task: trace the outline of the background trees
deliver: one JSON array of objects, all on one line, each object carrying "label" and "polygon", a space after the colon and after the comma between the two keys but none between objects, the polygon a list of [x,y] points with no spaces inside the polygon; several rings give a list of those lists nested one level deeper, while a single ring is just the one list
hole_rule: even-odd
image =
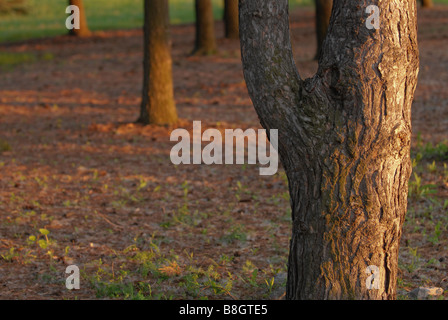
[{"label": "background trees", "polygon": [[224,15],[225,33],[225,37],[229,39],[238,39],[239,37],[239,27],[238,4],[238,0],[224,0]]},{"label": "background trees", "polygon": [[26,0],[0,0],[0,14],[14,13],[25,14],[28,12],[26,4]]},{"label": "background trees", "polygon": [[431,0],[422,0],[420,1],[423,7],[425,8],[429,8],[433,7],[433,1]]},{"label": "background trees", "polygon": [[315,59],[319,59],[321,52],[322,44],[326,36],[330,21],[331,13],[333,5],[333,0],[314,0],[315,4],[316,12],[316,27],[317,45],[317,49]]},{"label": "background trees", "polygon": [[215,33],[214,19],[213,12],[213,8],[211,0],[195,0],[196,29],[196,34],[195,47],[192,54],[199,55],[208,55],[213,54],[217,51],[217,47]]},{"label": "background trees", "polygon": [[83,0],[69,0],[69,5],[74,5],[78,7],[79,8],[80,16],[80,28],[78,29],[70,29],[69,34],[76,36],[84,37],[89,36],[91,35],[91,31],[89,29],[87,21],[87,17],[85,11]]},{"label": "background trees", "polygon": [[173,94],[172,64],[171,53],[171,46],[169,26],[169,9],[167,0],[144,0],[145,21],[144,30],[144,76],[142,100],[138,122],[146,124],[171,124],[177,122],[177,114]]},{"label": "background trees", "polygon": [[[398,247],[407,206],[408,180],[411,172],[410,153],[410,114],[419,66],[417,35],[416,5],[414,1],[383,1],[379,3],[383,28],[370,30],[365,25],[366,17],[360,16],[359,3],[348,0],[335,0],[333,18],[322,53],[318,72],[314,77],[304,80],[300,78],[293,60],[289,33],[288,0],[241,0],[240,14],[243,67],[249,92],[263,127],[267,129],[279,128],[279,152],[288,177],[292,211],[292,235],[288,268],[287,299],[394,299],[396,294]],[[379,290],[368,290],[366,268],[371,265],[378,266]],[[398,23],[400,28],[392,28]]]}]

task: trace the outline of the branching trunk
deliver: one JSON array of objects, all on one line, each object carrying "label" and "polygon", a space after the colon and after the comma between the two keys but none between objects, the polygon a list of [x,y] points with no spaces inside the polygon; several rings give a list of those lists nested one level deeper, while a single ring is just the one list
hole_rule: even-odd
[{"label": "branching trunk", "polygon": [[[279,153],[288,178],[292,212],[292,231],[288,268],[287,299],[393,299],[396,295],[397,268],[399,243],[407,206],[408,180],[411,172],[410,153],[411,121],[411,106],[416,85],[419,64],[417,43],[416,0],[403,1],[385,0],[373,2],[380,8],[381,27],[377,30],[365,27],[368,15],[357,0],[334,0],[334,10],[316,76],[305,80],[300,78],[293,59],[289,33],[288,0],[240,0],[240,32],[244,73],[250,95],[264,129],[279,129]],[[380,289],[368,289],[366,268],[372,265],[380,270],[376,281]]]},{"label": "branching trunk", "polygon": [[238,0],[224,0],[224,13],[225,33],[225,37],[229,39],[239,39],[239,25],[238,4]]},{"label": "branching trunk", "polygon": [[167,0],[145,0],[144,48],[144,76],[143,93],[140,116],[138,122],[146,124],[174,124],[177,120],[177,113],[173,95],[172,62],[171,53],[171,45],[169,27],[169,9]]},{"label": "branching trunk", "polygon": [[83,0],[69,0],[69,4],[71,5],[75,5],[79,8],[80,18],[80,29],[70,29],[69,34],[76,36],[83,37],[87,37],[91,35],[91,32],[88,27],[86,14],[85,11],[84,7]]},{"label": "branching trunk", "polygon": [[196,26],[196,33],[195,48],[192,54],[199,55],[210,55],[216,53],[217,49],[215,34],[214,18],[213,13],[213,9],[211,0],[195,0]]},{"label": "branching trunk", "polygon": [[317,47],[316,55],[315,59],[318,60],[320,56],[323,42],[326,36],[330,21],[331,14],[333,5],[333,0],[315,0],[316,18],[316,25]]}]

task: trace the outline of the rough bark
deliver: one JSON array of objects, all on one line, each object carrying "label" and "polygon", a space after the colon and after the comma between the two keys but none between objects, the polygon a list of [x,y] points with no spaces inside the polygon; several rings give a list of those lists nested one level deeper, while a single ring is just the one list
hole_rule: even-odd
[{"label": "rough bark", "polygon": [[433,1],[431,0],[422,0],[420,1],[423,8],[432,8],[433,6]]},{"label": "rough bark", "polygon": [[331,14],[333,5],[333,0],[315,0],[316,22],[317,49],[315,59],[318,60],[320,56],[323,42],[326,36],[330,21]]},{"label": "rough bark", "polygon": [[146,124],[173,124],[178,120],[173,94],[172,61],[171,54],[171,44],[169,28],[169,9],[167,0],[145,0],[144,47],[144,70],[143,93],[140,116],[138,122]]},{"label": "rough bark", "polygon": [[[380,8],[381,28],[367,29],[365,9],[372,1],[335,0],[332,18],[316,76],[302,80],[293,60],[289,31],[288,0],[240,0],[240,33],[244,74],[250,95],[263,128],[279,130],[279,154],[288,178],[292,212],[292,231],[288,266],[287,299],[395,299],[399,242],[407,206],[408,180],[411,172],[410,153],[411,123],[411,106],[416,85],[419,64],[417,38],[416,0],[403,1],[387,0],[372,2]],[[373,264],[379,268],[379,289],[368,289],[366,268]]]},{"label": "rough bark", "polygon": [[87,23],[87,19],[84,7],[83,0],[69,0],[69,5],[75,5],[79,8],[80,16],[80,29],[71,29],[68,34],[81,37],[87,37],[91,35],[91,31],[90,31]]},{"label": "rough bark", "polygon": [[215,33],[214,18],[213,13],[213,9],[211,0],[195,0],[196,28],[196,34],[195,47],[193,51],[193,55],[210,55],[216,53],[217,47]]},{"label": "rough bark", "polygon": [[225,38],[230,39],[239,39],[239,25],[238,4],[238,0],[224,0],[224,14],[225,34]]}]

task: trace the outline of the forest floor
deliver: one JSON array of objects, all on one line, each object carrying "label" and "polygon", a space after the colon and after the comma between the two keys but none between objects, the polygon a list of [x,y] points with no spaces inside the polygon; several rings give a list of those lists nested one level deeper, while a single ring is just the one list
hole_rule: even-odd
[{"label": "forest floor", "polygon": [[[291,225],[287,183],[283,169],[273,176],[259,176],[258,165],[173,165],[170,161],[170,134],[174,127],[139,126],[132,123],[138,118],[142,84],[142,34],[140,30],[97,32],[92,38],[78,39],[66,36],[1,45],[0,69],[0,299],[279,299],[283,295]],[[409,299],[406,293],[420,286],[441,286],[446,292],[438,299],[448,299],[448,167],[448,6],[441,6],[436,9],[419,11],[420,76],[413,109],[413,176],[410,183],[408,215],[404,227],[399,260],[398,299]],[[176,127],[191,129],[193,120],[201,120],[204,128],[261,128],[244,84],[238,42],[222,39],[222,25],[217,23],[220,52],[213,57],[190,57],[195,29],[190,24],[172,28],[175,96],[181,121]],[[292,13],[292,33],[296,61],[302,77],[312,76],[318,66],[312,59],[315,53],[314,14],[310,9],[300,9]],[[66,266],[76,264],[81,270],[81,290],[66,290]]]}]

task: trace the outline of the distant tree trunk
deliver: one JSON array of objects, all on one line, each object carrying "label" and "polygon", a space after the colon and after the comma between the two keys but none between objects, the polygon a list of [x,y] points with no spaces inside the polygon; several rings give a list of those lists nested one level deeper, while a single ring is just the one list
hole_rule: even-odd
[{"label": "distant tree trunk", "polygon": [[76,36],[84,37],[92,35],[91,34],[91,32],[88,27],[87,20],[84,7],[83,0],[69,0],[69,5],[74,5],[78,7],[80,12],[80,29],[70,29],[69,34]]},{"label": "distant tree trunk", "polygon": [[195,48],[192,54],[199,55],[210,55],[216,53],[217,47],[215,33],[214,18],[213,13],[213,9],[211,0],[195,0],[196,26],[196,37]]},{"label": "distant tree trunk", "polygon": [[225,34],[225,38],[232,39],[239,39],[239,31],[238,4],[238,0],[224,0],[224,14]]},{"label": "distant tree trunk", "polygon": [[146,124],[157,124],[162,125],[175,123],[178,118],[173,93],[172,63],[171,52],[171,45],[169,27],[169,8],[167,0],[145,0],[144,36],[144,76],[143,93],[140,116],[138,122]]},{"label": "distant tree trunk", "polygon": [[330,21],[331,14],[333,5],[333,0],[315,0],[316,18],[316,25],[317,45],[317,49],[315,59],[318,60],[320,56],[323,42],[326,36]]},{"label": "distant tree trunk", "polygon": [[432,8],[433,6],[433,1],[431,0],[421,0],[422,7],[427,8]]},{"label": "distant tree trunk", "polygon": [[6,14],[13,13],[20,14],[24,15],[28,13],[28,9],[27,5],[26,0],[0,0],[0,14]]},{"label": "distant tree trunk", "polygon": [[304,80],[300,77],[293,59],[289,26],[288,0],[240,0],[240,33],[244,73],[249,93],[264,129],[278,129],[278,151],[288,178],[292,212],[292,231],[288,266],[287,299],[394,299],[396,295],[399,244],[407,206],[408,181],[412,168],[410,158],[411,122],[411,107],[417,82],[419,63],[418,53],[416,0],[403,1],[387,0],[377,1],[381,25],[379,29],[368,29],[366,24],[365,1],[334,0],[334,11],[316,76]]}]

